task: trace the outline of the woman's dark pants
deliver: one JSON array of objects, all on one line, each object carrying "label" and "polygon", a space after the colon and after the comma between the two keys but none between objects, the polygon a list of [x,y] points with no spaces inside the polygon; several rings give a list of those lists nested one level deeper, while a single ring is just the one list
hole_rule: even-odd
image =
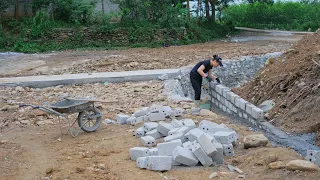
[{"label": "woman's dark pants", "polygon": [[195,92],[195,100],[200,100],[201,94],[201,93],[202,77],[197,73],[190,72],[190,78],[192,86]]}]

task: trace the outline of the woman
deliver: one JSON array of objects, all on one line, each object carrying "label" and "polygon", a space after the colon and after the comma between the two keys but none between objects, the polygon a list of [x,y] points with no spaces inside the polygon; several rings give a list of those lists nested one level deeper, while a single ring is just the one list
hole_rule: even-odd
[{"label": "woman", "polygon": [[219,83],[220,83],[220,79],[212,74],[212,69],[213,67],[216,68],[219,66],[223,67],[222,60],[218,55],[213,55],[213,58],[209,60],[205,60],[198,63],[194,66],[190,73],[190,78],[192,85],[193,88],[195,92],[195,104],[198,108],[200,104],[201,90],[202,82],[202,78],[204,78],[208,79],[209,83],[212,79],[214,79]]}]

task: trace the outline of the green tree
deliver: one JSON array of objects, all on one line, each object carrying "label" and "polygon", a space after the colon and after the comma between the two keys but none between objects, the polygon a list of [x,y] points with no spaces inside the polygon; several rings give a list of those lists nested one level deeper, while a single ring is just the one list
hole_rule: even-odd
[{"label": "green tree", "polygon": [[10,7],[10,5],[13,5],[14,4],[12,0],[0,0],[0,16],[4,13],[6,9]]},{"label": "green tree", "polygon": [[247,0],[248,3],[252,5],[253,4],[256,2],[264,3],[269,4],[273,4],[274,2],[274,0]]}]

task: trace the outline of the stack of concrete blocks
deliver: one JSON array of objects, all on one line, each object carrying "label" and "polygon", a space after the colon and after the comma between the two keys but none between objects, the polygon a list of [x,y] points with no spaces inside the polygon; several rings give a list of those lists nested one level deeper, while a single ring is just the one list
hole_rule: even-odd
[{"label": "stack of concrete blocks", "polygon": [[[224,163],[223,156],[234,156],[233,144],[237,141],[237,133],[223,124],[218,124],[205,120],[201,121],[198,128],[192,119],[185,119],[183,120],[174,120],[170,123],[162,122],[157,123],[153,122],[146,122],[143,127],[138,128],[136,132],[136,136],[140,137],[142,144],[147,147],[137,147],[129,149],[131,160],[136,160],[137,167],[158,171],[163,171],[170,170],[172,166],[194,166],[199,163],[204,166],[218,165]],[[150,148],[155,145],[155,139],[158,139],[164,136],[164,142],[160,143],[159,142],[155,148]],[[156,132],[161,135],[154,136],[153,131],[158,131]],[[142,135],[142,130],[144,130],[145,136]],[[155,163],[159,163],[156,166]]]},{"label": "stack of concrete blocks", "polygon": [[318,165],[319,167],[320,165],[320,150],[307,150],[307,157],[306,155],[305,159]]},{"label": "stack of concrete blocks", "polygon": [[211,106],[213,111],[216,108],[218,108],[229,114],[232,114],[240,117],[255,125],[258,125],[258,123],[263,121],[264,117],[264,113],[261,109],[250,103],[246,101],[239,96],[232,92],[231,92],[230,88],[224,86],[215,82],[210,82],[210,86]]}]

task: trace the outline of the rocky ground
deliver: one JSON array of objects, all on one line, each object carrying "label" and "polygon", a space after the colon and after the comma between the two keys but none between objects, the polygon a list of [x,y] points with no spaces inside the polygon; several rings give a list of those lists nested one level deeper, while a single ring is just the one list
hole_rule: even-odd
[{"label": "rocky ground", "polygon": [[[114,119],[117,113],[132,114],[138,107],[149,106],[154,103],[184,108],[188,111],[192,104],[175,104],[168,102],[163,94],[163,83],[159,81],[148,82],[113,84],[89,84],[77,86],[60,86],[41,89],[23,88],[10,88],[0,87],[0,175],[1,179],[106,179],[170,179],[174,180],[197,179],[208,179],[213,172],[217,172],[217,179],[239,179],[239,173],[228,171],[227,164],[231,164],[240,168],[244,173],[246,179],[288,179],[292,180],[309,179],[320,179],[320,173],[298,170],[292,171],[283,167],[279,169],[271,169],[268,165],[273,162],[281,161],[285,164],[292,160],[303,159],[300,155],[288,148],[272,147],[270,143],[265,147],[244,149],[243,140],[246,135],[255,134],[247,127],[236,124],[231,124],[228,118],[216,114],[203,111],[200,116],[194,116],[189,113],[181,118],[191,118],[199,122],[204,119],[225,124],[236,131],[240,137],[235,147],[235,157],[226,157],[224,166],[206,168],[202,166],[190,168],[186,167],[176,168],[167,172],[154,172],[135,168],[135,162],[130,160],[128,150],[133,147],[141,145],[139,139],[133,136],[135,129],[141,126],[117,125],[102,125],[95,133],[81,133],[78,137],[74,138],[66,132],[68,125],[66,119],[62,118],[60,123],[58,117],[30,108],[18,108],[17,103],[41,104],[45,102],[52,103],[65,96],[92,97],[108,101],[114,101],[114,103],[97,103],[104,114],[103,119]],[[1,57],[0,73],[2,77],[23,75],[72,73],[98,71],[115,71],[139,69],[168,68],[175,68],[194,63],[200,59],[209,57],[214,53],[220,54],[224,59],[243,55],[260,54],[287,49],[294,41],[281,41],[259,41],[238,43],[218,42],[175,47],[150,49],[135,49],[111,51],[104,51],[58,52],[47,54],[39,54],[15,56],[5,58]],[[75,120],[77,115],[69,115],[69,119]]]}]

